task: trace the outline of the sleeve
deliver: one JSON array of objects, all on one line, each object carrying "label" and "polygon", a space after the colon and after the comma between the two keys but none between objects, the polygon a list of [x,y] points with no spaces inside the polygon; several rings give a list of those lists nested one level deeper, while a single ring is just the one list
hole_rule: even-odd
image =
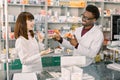
[{"label": "sleeve", "polygon": [[17,50],[14,48],[10,51],[10,58],[13,60],[17,58],[18,58]]},{"label": "sleeve", "polygon": [[30,51],[28,46],[25,42],[24,40],[17,40],[15,46],[17,50],[17,52],[22,64],[27,65],[34,64],[38,62],[39,60],[40,62],[40,54],[32,55],[33,56],[29,55]]},{"label": "sleeve", "polygon": [[74,49],[74,46],[71,45],[70,42],[65,39],[63,39],[63,41],[61,45],[64,47],[71,49]]},{"label": "sleeve", "polygon": [[99,35],[95,37],[93,41],[91,41],[91,44],[89,48],[85,47],[84,44],[83,44],[79,42],[78,48],[76,49],[75,49],[77,53],[81,54],[80,55],[92,58],[94,58],[99,51],[102,45],[104,39],[103,34],[99,34]]},{"label": "sleeve", "polygon": [[41,42],[39,42],[39,49],[40,51],[45,50],[45,45]]}]

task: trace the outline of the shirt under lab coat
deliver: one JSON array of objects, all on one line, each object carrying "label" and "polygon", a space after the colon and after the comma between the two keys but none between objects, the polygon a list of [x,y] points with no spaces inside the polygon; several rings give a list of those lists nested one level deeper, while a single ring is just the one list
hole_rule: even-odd
[{"label": "shirt under lab coat", "polygon": [[15,47],[15,49],[18,55],[18,57],[19,57],[22,64],[22,72],[35,72],[40,73],[42,70],[42,66],[40,53],[39,48],[42,50],[43,48],[44,50],[44,44],[40,43],[38,44],[37,40],[35,38],[31,38],[28,40],[21,36],[16,40]]},{"label": "shirt under lab coat", "polygon": [[65,39],[63,39],[62,46],[65,46],[63,47],[74,49],[73,54],[73,55],[80,56],[78,55],[85,56],[86,56],[86,64],[83,66],[88,66],[89,65],[93,62],[94,58],[98,53],[102,45],[104,38],[103,34],[101,30],[98,26],[94,25],[96,26],[93,27],[86,33],[81,37],[81,34],[83,27],[81,27],[77,28],[74,34],[75,35],[77,39],[79,44],[77,48],[77,49],[72,46],[72,45],[69,43],[70,42]]}]

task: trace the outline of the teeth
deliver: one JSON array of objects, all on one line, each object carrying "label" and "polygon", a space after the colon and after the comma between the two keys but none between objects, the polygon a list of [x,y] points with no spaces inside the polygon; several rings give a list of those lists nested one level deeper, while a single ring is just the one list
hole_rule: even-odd
[{"label": "teeth", "polygon": [[85,24],[87,22],[82,22],[82,24]]}]

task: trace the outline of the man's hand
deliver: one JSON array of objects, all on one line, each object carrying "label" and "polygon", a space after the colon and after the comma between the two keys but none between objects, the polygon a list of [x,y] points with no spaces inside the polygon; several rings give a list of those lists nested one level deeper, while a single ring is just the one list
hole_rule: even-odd
[{"label": "man's hand", "polygon": [[71,44],[72,45],[75,47],[78,45],[78,42],[74,34],[74,38],[69,39],[69,41]]},{"label": "man's hand", "polygon": [[53,36],[53,38],[55,41],[59,41],[61,38],[60,34],[55,33]]}]

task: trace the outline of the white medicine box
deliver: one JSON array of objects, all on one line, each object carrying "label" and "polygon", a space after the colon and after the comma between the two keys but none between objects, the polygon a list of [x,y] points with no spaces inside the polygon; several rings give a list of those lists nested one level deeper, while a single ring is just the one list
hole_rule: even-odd
[{"label": "white medicine box", "polygon": [[62,72],[61,70],[62,73],[61,74],[62,79],[65,80],[82,80],[83,73],[83,69],[79,68],[81,67],[74,66],[70,66],[72,67],[61,68]]}]

